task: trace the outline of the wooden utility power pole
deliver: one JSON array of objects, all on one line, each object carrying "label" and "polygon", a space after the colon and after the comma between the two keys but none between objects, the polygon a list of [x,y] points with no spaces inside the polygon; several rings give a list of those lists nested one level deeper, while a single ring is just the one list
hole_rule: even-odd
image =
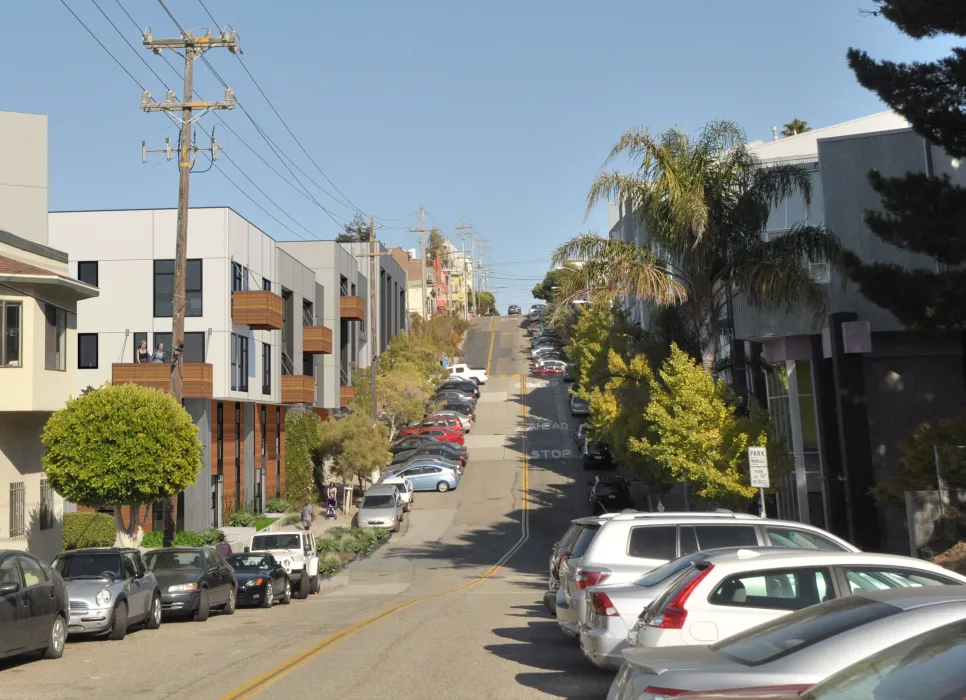
[{"label": "wooden utility power pole", "polygon": [[[462,232],[459,234],[462,241],[463,284],[464,310],[464,319],[469,320],[469,293],[470,286],[467,281],[468,273],[468,267],[466,255],[466,238],[476,235],[471,226],[466,226],[466,219],[465,214],[461,216],[462,220],[461,226],[455,227]],[[471,240],[471,251],[472,249],[472,238]]]},{"label": "wooden utility power pole", "polygon": [[378,315],[376,311],[378,304],[376,297],[376,278],[377,264],[376,241],[374,220],[371,216],[369,228],[369,253],[370,263],[369,268],[370,286],[370,317],[371,357],[370,371],[371,415],[372,420],[377,420],[377,371],[378,347],[376,342],[377,338],[377,325]]},{"label": "wooden utility power pole", "polygon": [[[143,35],[143,45],[159,55],[166,49],[176,52],[183,50],[185,63],[182,101],[178,102],[170,89],[163,104],[154,102],[146,89],[142,94],[141,106],[147,112],[181,112],[181,121],[179,151],[179,177],[177,231],[174,273],[173,313],[171,352],[170,393],[182,405],[183,401],[183,364],[188,213],[190,172],[197,150],[192,139],[193,110],[205,111],[234,108],[234,98],[230,88],[225,88],[225,100],[217,102],[194,101],[193,96],[193,61],[210,48],[227,48],[234,53],[239,47],[235,32],[222,32],[217,36],[195,36],[194,32],[184,31],[178,39],[154,39],[149,28]],[[178,493],[170,497],[164,512],[164,524],[163,543],[168,547],[174,539],[177,519]],[[217,147],[213,141],[211,150],[213,159],[217,156]],[[142,152],[146,158],[146,151],[142,143]]]},{"label": "wooden utility power pole", "polygon": [[421,206],[419,211],[420,225],[418,229],[408,228],[412,232],[418,232],[420,235],[421,276],[422,304],[421,315],[423,318],[427,323],[432,312],[427,310],[427,305],[428,297],[426,285],[427,270],[426,261],[425,234],[429,232],[425,227],[424,222],[425,209]]}]

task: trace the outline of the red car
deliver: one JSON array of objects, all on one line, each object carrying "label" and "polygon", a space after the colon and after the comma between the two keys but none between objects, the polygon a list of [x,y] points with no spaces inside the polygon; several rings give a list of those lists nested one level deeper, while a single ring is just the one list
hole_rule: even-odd
[{"label": "red car", "polygon": [[463,446],[464,442],[464,437],[461,430],[458,433],[447,428],[442,428],[434,426],[427,427],[419,427],[410,435],[418,435],[432,437],[441,442],[447,442]]},{"label": "red car", "polygon": [[422,420],[419,424],[410,426],[401,430],[400,434],[405,436],[416,433],[423,428],[436,427],[446,429],[452,432],[457,432],[462,435],[463,433],[462,425],[459,419],[455,417],[445,416],[428,416]]},{"label": "red car", "polygon": [[533,369],[532,373],[534,376],[551,377],[562,376],[566,370],[566,365],[563,361],[547,360]]}]

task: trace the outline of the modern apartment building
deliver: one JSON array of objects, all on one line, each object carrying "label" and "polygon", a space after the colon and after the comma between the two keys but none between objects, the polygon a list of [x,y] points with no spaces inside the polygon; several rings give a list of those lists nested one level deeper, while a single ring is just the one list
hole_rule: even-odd
[{"label": "modern apartment building", "polygon": [[63,500],[48,485],[42,469],[40,435],[48,417],[77,392],[77,302],[97,297],[99,290],[70,276],[67,254],[47,246],[47,120],[45,116],[0,112],[0,213],[0,549],[25,549],[48,561],[61,550]]},{"label": "modern apartment building", "polygon": [[[227,510],[260,506],[285,490],[285,413],[290,406],[308,406],[324,417],[351,398],[351,366],[359,361],[359,339],[363,337],[366,308],[356,260],[340,243],[319,241],[319,259],[306,260],[228,208],[191,208],[187,252],[184,406],[198,423],[207,472],[181,496],[180,526],[194,531],[223,524]],[[174,209],[51,213],[49,221],[52,240],[60,241],[70,256],[70,273],[102,290],[99,298],[81,305],[78,332],[77,388],[129,381],[166,390],[169,379],[176,213]],[[165,363],[139,362],[139,346],[154,354],[162,346]],[[158,505],[151,522],[156,525],[163,515]]]}]

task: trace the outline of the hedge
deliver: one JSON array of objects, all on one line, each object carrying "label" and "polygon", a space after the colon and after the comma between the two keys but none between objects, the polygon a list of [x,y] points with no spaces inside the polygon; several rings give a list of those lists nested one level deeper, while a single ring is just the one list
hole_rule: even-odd
[{"label": "hedge", "polygon": [[74,512],[63,514],[63,550],[68,550],[91,547],[109,547],[115,544],[117,537],[117,530],[114,516],[100,513]]},{"label": "hedge", "polygon": [[[183,546],[194,547],[207,545],[212,546],[216,544],[218,536],[223,533],[219,530],[215,529],[209,529],[199,533],[188,531],[177,532],[171,546]],[[159,530],[145,533],[141,543],[142,548],[151,549],[163,547],[163,532]]]}]

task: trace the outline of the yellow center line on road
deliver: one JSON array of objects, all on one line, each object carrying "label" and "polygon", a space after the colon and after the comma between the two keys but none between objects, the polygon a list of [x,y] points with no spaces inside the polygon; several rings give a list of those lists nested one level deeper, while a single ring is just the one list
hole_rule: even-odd
[{"label": "yellow center line on road", "polygon": [[449,589],[410,600],[380,612],[360,622],[345,628],[329,636],[305,651],[291,658],[223,696],[220,700],[242,700],[254,696],[306,662],[350,637],[399,612],[423,602],[429,601],[469,589],[492,577],[502,569],[512,556],[516,554],[529,538],[529,516],[530,512],[528,455],[526,448],[527,401],[526,390],[526,377],[522,375],[513,375],[520,376],[521,384],[523,435],[522,445],[523,449],[521,485],[521,536],[511,548],[489,569],[473,580]]},{"label": "yellow center line on road", "polygon": [[491,334],[486,371],[488,376],[491,374],[492,363],[492,359],[494,347],[496,323],[496,317],[494,316],[491,323]]}]

